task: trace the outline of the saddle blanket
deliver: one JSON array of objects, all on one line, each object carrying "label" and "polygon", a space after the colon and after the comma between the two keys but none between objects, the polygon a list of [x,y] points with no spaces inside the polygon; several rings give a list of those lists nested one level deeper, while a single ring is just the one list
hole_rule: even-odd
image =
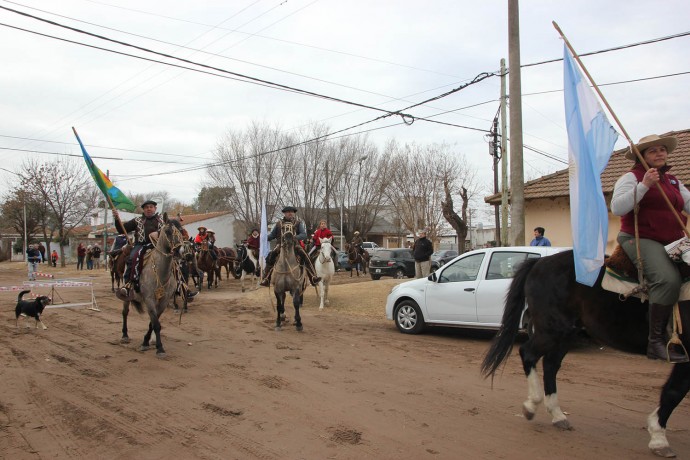
[{"label": "saddle blanket", "polygon": [[[639,283],[634,279],[625,277],[620,275],[607,266],[601,284],[603,289],[620,294],[630,294],[635,289],[639,287]],[[690,280],[682,282],[679,301],[683,301],[690,300]],[[643,301],[649,300],[647,296],[644,292],[637,292],[632,296],[640,298]]]}]

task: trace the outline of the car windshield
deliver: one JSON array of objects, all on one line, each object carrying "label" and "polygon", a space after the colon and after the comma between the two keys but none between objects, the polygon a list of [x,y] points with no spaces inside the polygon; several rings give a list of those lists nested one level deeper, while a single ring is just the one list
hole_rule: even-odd
[{"label": "car windshield", "polygon": [[391,259],[395,258],[395,254],[394,251],[386,250],[379,250],[374,257],[375,257],[383,259]]}]

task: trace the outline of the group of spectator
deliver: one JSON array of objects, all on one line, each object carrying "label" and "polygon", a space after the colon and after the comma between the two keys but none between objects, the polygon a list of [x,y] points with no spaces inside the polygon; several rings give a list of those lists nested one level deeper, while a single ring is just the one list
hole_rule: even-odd
[{"label": "group of spectator", "polygon": [[84,270],[84,262],[86,262],[86,270],[100,269],[101,267],[100,263],[101,259],[102,250],[97,243],[85,247],[83,243],[79,243],[77,250],[77,270]]}]

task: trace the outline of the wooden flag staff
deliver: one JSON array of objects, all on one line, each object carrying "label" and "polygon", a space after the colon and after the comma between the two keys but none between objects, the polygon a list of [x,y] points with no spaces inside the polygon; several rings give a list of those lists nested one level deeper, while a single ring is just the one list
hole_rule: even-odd
[{"label": "wooden flag staff", "polygon": [[[629,144],[631,149],[637,158],[646,170],[650,170],[649,166],[636,146],[606,99],[582,62],[572,46],[556,22],[552,21],[553,25],[558,32],[579,66],[582,70],[606,107]],[[673,213],[677,221],[680,225],[687,237],[690,238],[690,234],[684,224],[679,214],[673,206],[660,184],[655,184],[669,208]]]}]

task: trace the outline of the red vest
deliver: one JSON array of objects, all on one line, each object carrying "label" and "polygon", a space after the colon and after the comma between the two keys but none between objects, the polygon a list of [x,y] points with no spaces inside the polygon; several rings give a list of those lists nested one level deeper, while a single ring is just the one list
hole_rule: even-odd
[{"label": "red vest", "polygon": [[317,229],[314,233],[313,239],[314,243],[315,246],[320,247],[321,244],[320,239],[327,238],[333,238],[333,235],[329,228],[325,228],[323,229]]},{"label": "red vest", "polygon": [[[677,220],[668,207],[663,197],[656,186],[652,186],[647,192],[639,203],[638,224],[640,238],[652,239],[666,245],[683,237],[684,233]],[[687,222],[687,218],[682,214],[684,203],[679,187],[679,183],[675,176],[665,173],[660,173],[660,180],[659,184],[680,216],[684,226]],[[621,231],[635,236],[634,218],[634,210],[621,217]],[[641,182],[645,173],[645,169],[641,164],[637,164],[631,171],[636,177],[638,182]]]}]

